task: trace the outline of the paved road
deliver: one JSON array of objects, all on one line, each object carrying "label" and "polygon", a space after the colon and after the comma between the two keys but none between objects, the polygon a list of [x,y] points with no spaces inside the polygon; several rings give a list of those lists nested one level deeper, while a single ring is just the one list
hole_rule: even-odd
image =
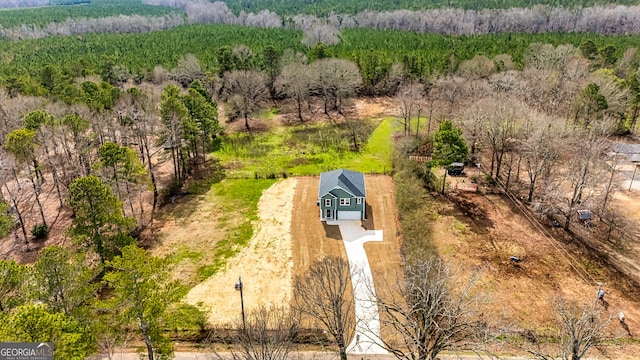
[{"label": "paved road", "polygon": [[[174,360],[232,360],[231,354],[227,353],[216,354],[208,353],[180,352],[176,352]],[[337,353],[318,352],[300,352],[292,354],[290,360],[339,360]],[[442,360],[473,360],[490,359],[513,360],[532,360],[532,358],[524,357],[487,357],[480,357],[476,355],[439,355],[438,358]],[[349,356],[349,360],[397,360],[391,355],[370,355],[354,354]],[[126,354],[118,354],[110,360],[137,360],[141,359],[140,354],[131,353]],[[109,360],[106,356],[94,358],[97,360]]]}]

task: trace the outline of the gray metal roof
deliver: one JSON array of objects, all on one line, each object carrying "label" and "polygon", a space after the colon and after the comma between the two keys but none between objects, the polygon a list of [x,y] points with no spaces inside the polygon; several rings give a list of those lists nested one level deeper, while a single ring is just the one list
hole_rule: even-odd
[{"label": "gray metal roof", "polygon": [[629,159],[631,162],[636,163],[640,163],[640,154],[632,154]]},{"label": "gray metal roof", "polygon": [[640,154],[640,144],[631,144],[621,143],[617,143],[613,145],[613,148],[616,153],[627,154]]},{"label": "gray metal roof", "polygon": [[328,193],[332,190],[338,187],[348,192],[355,197],[366,197],[366,194],[364,178],[364,174],[346,169],[339,169],[332,171],[321,173],[320,178],[320,182],[318,192],[318,196],[319,198]]}]

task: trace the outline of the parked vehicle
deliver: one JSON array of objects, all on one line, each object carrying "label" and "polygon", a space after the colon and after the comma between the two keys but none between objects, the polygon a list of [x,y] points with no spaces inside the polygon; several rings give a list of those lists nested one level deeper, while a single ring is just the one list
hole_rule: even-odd
[{"label": "parked vehicle", "polygon": [[464,174],[464,163],[458,162],[454,162],[447,167],[447,174],[453,176],[460,176]]}]

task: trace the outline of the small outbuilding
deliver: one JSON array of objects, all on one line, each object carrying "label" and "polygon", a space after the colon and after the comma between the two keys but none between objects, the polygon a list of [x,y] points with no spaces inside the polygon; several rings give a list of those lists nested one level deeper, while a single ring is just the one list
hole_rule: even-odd
[{"label": "small outbuilding", "polygon": [[335,220],[364,220],[366,217],[365,209],[366,199],[366,191],[364,178],[364,174],[346,169],[340,169],[322,173],[321,172],[318,193],[318,199],[317,204],[320,209],[320,221]]},{"label": "small outbuilding", "polygon": [[585,222],[591,220],[592,216],[592,212],[591,211],[587,209],[582,209],[584,210],[577,210],[577,215],[579,220]]}]

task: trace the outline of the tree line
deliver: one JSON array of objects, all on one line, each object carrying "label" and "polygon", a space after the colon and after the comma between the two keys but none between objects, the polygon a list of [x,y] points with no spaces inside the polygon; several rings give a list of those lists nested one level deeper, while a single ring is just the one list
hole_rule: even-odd
[{"label": "tree line", "polygon": [[[569,8],[538,6],[523,8],[473,10],[449,8],[420,11],[408,10],[379,11],[365,10],[352,14],[331,14],[323,18],[315,15],[299,14],[283,17],[266,8],[255,13],[242,11],[236,16],[224,2],[193,1],[185,2],[149,0],[148,4],[179,7],[183,10],[189,23],[231,24],[267,28],[286,28],[301,29],[307,32],[321,31],[328,26],[334,29],[363,28],[397,30],[450,35],[468,35],[514,33],[586,33],[609,34],[638,34],[639,30],[640,6],[598,6],[583,8]],[[183,15],[168,8],[139,4],[134,6],[126,2],[122,8],[104,4],[90,5],[89,10],[58,12],[39,9],[21,16],[0,17],[0,34],[5,38],[15,40],[37,38],[56,35],[84,34],[94,32],[139,33],[171,28],[185,24]]]},{"label": "tree line", "polygon": [[[244,62],[244,67],[264,68],[263,50],[270,44],[281,55],[287,49],[311,59],[327,57],[337,57],[356,62],[362,71],[364,85],[361,94],[383,94],[374,90],[401,65],[413,78],[454,73],[460,63],[482,53],[490,58],[508,53],[515,68],[521,68],[528,46],[533,43],[570,44],[577,46],[584,42],[592,42],[597,51],[606,49],[607,62],[616,61],[622,57],[624,50],[638,41],[636,36],[610,36],[583,34],[513,34],[470,36],[450,36],[364,29],[349,29],[341,31],[339,44],[325,46],[338,37],[330,31],[313,32],[308,36],[292,30],[213,25],[189,25],[161,32],[142,34],[88,34],[81,37],[58,37],[16,42],[0,42],[0,56],[6,64],[0,69],[2,82],[13,95],[14,91],[37,96],[45,93],[35,77],[48,65],[54,66],[67,78],[96,74],[102,76],[107,68],[115,70],[122,77],[138,81],[151,80],[155,66],[159,65],[166,69],[174,68],[181,56],[191,52],[198,58],[204,72],[213,74],[226,71],[223,57],[217,56],[216,49],[244,44],[250,51]],[[39,48],[37,54],[30,50],[34,47]]]},{"label": "tree line", "polygon": [[477,1],[462,1],[440,0],[431,1],[421,0],[375,1],[364,3],[356,1],[346,1],[324,0],[309,2],[299,2],[292,0],[271,0],[263,1],[253,0],[247,1],[229,0],[225,1],[236,14],[242,11],[251,12],[257,12],[268,9],[282,15],[311,14],[322,16],[328,16],[333,13],[344,14],[356,14],[367,10],[376,11],[385,11],[406,9],[419,10],[450,8],[458,8],[471,10],[519,8],[528,8],[540,5],[562,8],[575,8],[606,4],[615,5],[635,5],[634,1],[608,1],[604,2],[588,0],[584,1],[564,1],[558,0],[528,1],[524,0],[510,1],[485,0]]},{"label": "tree line", "polygon": [[[59,23],[70,19],[83,18],[94,19],[106,17],[114,17],[122,15],[161,16],[176,12],[176,9],[168,7],[144,5],[140,0],[101,0],[85,1],[69,0],[68,6],[51,6],[51,1],[32,2],[36,8],[29,8],[13,9],[0,12],[0,24],[5,28],[19,27],[21,25],[25,25],[44,26],[51,23]],[[13,2],[9,0],[1,2],[0,7]],[[21,0],[18,2],[24,4],[29,4],[29,1]],[[79,6],[72,6],[71,1],[81,5]]]},{"label": "tree line", "polygon": [[11,8],[32,7],[37,7],[46,6],[50,5],[50,0],[7,0],[0,5],[0,8]]},{"label": "tree line", "polygon": [[640,16],[640,7],[634,4],[613,6],[597,5],[589,7],[569,8],[558,6],[532,5],[525,7],[470,9],[449,6],[444,8],[417,11],[412,6],[395,10],[378,11],[368,7],[354,13],[343,13],[334,11],[322,17],[316,12],[308,13],[282,13],[270,8],[265,8],[253,13],[243,9],[237,16],[224,2],[156,0],[144,0],[149,4],[178,7],[185,12],[190,22],[241,24],[252,26],[271,27],[307,28],[311,25],[327,24],[339,29],[358,27],[365,28],[398,30],[451,35],[468,35],[510,33],[580,32],[606,34],[634,34],[640,31],[637,20]]}]

